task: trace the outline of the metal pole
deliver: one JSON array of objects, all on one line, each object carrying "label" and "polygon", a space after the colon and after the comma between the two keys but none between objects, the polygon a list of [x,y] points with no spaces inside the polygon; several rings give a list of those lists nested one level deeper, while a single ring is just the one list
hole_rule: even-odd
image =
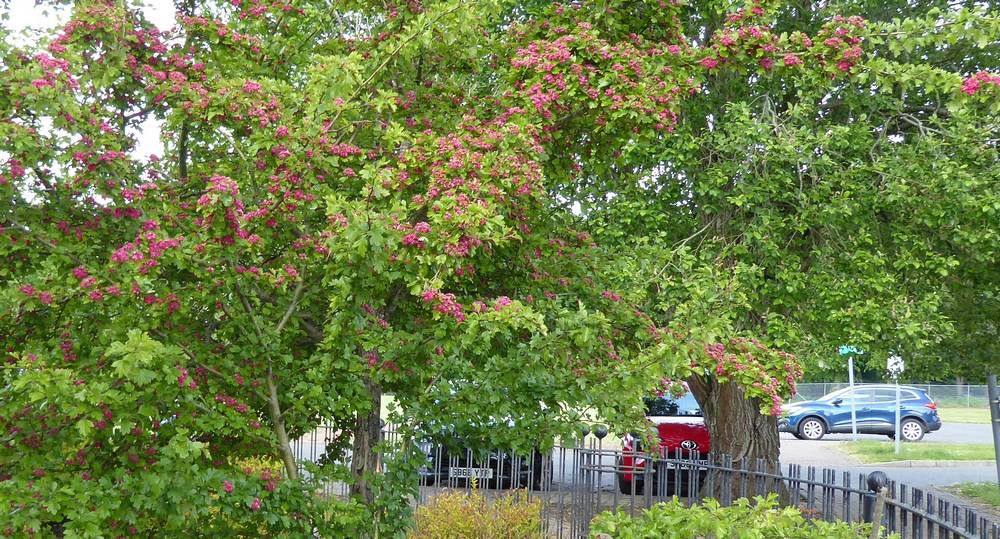
[{"label": "metal pole", "polygon": [[900,399],[899,386],[899,376],[898,374],[893,378],[896,378],[896,454],[898,455],[900,450],[903,449],[900,446],[903,440],[903,433],[899,431],[899,411],[900,407],[901,407],[899,403]]},{"label": "metal pole", "polygon": [[997,379],[996,375],[991,374],[987,376],[987,381],[992,428],[995,453],[995,458],[998,465],[997,470],[998,488],[1000,488],[1000,389],[997,385]]},{"label": "metal pole", "polygon": [[[857,431],[855,398],[851,395],[851,416],[852,440],[857,440]],[[849,365],[849,385],[853,390],[854,384],[854,369],[853,354],[848,357]]]}]

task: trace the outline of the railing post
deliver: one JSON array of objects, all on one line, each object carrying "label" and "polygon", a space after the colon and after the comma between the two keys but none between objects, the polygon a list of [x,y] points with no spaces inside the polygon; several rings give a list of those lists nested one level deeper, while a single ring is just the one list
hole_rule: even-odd
[{"label": "railing post", "polygon": [[991,374],[987,376],[988,396],[991,418],[993,438],[995,451],[995,458],[998,465],[997,471],[998,487],[1000,487],[1000,388],[998,388],[996,375]]},{"label": "railing post", "polygon": [[[867,476],[867,486],[870,492],[865,495],[863,504],[862,519],[866,522],[873,523],[876,497],[879,492],[888,485],[888,478],[886,474],[880,471],[875,471]],[[878,525],[882,525],[879,521]],[[880,515],[879,520],[882,520]]]}]

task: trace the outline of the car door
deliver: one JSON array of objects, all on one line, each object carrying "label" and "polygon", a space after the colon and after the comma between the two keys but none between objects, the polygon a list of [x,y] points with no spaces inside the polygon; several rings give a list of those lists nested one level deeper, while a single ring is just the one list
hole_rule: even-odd
[{"label": "car door", "polygon": [[868,388],[856,388],[845,392],[838,398],[840,402],[831,407],[829,422],[831,432],[851,432],[851,419],[852,401],[855,406],[859,433],[863,424],[863,418],[862,409],[866,404],[870,404],[872,397],[872,391]]},{"label": "car door", "polygon": [[896,396],[894,388],[877,388],[873,390],[872,400],[869,404],[865,406],[865,413],[866,419],[865,424],[866,430],[876,433],[890,433],[894,430],[895,412],[895,402]]}]

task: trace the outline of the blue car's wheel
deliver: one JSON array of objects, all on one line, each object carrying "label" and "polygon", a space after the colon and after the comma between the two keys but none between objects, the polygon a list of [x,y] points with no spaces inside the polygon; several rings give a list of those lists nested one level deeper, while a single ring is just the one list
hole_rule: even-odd
[{"label": "blue car's wheel", "polygon": [[920,440],[923,438],[925,431],[923,424],[918,420],[911,418],[907,418],[900,423],[900,430],[902,434],[902,440],[908,442],[915,442]]},{"label": "blue car's wheel", "polygon": [[819,440],[826,434],[826,427],[821,419],[814,417],[807,417],[800,422],[799,427],[799,433],[804,439],[811,440]]}]

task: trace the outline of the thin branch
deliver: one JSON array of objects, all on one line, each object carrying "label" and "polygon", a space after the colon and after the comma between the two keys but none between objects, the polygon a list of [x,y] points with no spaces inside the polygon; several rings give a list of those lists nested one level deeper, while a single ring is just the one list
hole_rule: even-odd
[{"label": "thin branch", "polygon": [[276,327],[276,333],[280,334],[280,333],[287,322],[294,312],[301,297],[305,282],[304,275],[299,281],[293,294],[293,297],[286,311]]}]

